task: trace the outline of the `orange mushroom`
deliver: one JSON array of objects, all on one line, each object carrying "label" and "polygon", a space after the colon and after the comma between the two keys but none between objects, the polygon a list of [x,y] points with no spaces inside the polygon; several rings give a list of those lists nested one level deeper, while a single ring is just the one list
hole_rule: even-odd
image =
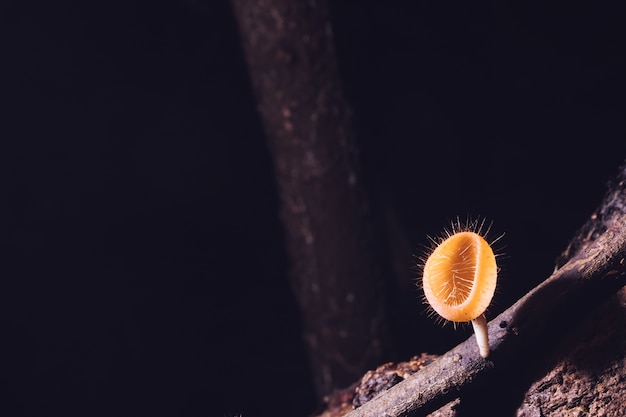
[{"label": "orange mushroom", "polygon": [[452,234],[444,240],[435,248],[426,261],[423,272],[423,288],[426,299],[435,312],[446,319],[455,322],[464,322],[471,321],[473,326],[479,348],[480,355],[485,358],[489,355],[487,324],[484,312],[489,305],[495,292],[497,277],[497,268],[495,256],[491,247],[483,237],[477,233],[470,231],[463,231]]}]

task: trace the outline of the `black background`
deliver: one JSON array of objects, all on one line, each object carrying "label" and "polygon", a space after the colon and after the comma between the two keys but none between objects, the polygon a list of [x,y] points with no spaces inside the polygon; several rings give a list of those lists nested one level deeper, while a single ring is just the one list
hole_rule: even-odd
[{"label": "black background", "polygon": [[[297,306],[290,293],[270,158],[255,109],[233,17],[227,1],[3,2],[1,5],[2,186],[0,235],[3,242],[0,281],[0,399],[10,415],[151,416],[308,415],[316,404],[299,332]],[[620,5],[538,4],[333,1],[333,23],[345,91],[352,106],[364,173],[377,204],[392,213],[394,227],[415,253],[456,216],[483,216],[492,221],[494,234],[505,233],[502,279],[491,314],[496,314],[550,273],[555,258],[602,198],[606,184],[626,156],[624,129],[624,14]],[[397,326],[423,331],[404,342],[393,361],[424,351],[442,352],[469,336],[468,329],[439,328],[426,318],[416,289],[415,302],[395,318]],[[416,259],[406,253],[407,272]]]}]

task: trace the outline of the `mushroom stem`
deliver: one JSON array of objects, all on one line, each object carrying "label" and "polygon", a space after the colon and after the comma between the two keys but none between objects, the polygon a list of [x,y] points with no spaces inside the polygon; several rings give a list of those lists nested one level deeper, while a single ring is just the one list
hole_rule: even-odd
[{"label": "mushroom stem", "polygon": [[488,357],[490,350],[489,351],[488,330],[487,323],[485,315],[481,313],[481,315],[471,321],[475,333],[476,339],[479,349],[480,356],[484,358]]}]

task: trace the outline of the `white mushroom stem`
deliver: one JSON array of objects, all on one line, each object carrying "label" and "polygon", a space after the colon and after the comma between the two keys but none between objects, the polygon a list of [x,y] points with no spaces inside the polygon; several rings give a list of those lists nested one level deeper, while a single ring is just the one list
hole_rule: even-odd
[{"label": "white mushroom stem", "polygon": [[472,324],[475,334],[477,342],[479,349],[480,356],[484,358],[488,357],[490,350],[489,351],[488,330],[487,323],[485,315],[481,314],[480,316],[472,320]]}]

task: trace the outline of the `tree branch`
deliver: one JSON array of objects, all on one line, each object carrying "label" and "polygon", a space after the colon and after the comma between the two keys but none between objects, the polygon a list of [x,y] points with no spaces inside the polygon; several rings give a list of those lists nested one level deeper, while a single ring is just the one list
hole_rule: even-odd
[{"label": "tree branch", "polygon": [[460,344],[426,367],[347,415],[351,417],[379,416],[392,417],[426,415],[465,393],[471,385],[483,380],[499,367],[504,366],[511,361],[523,360],[525,349],[544,343],[543,337],[563,327],[574,316],[574,321],[626,284],[626,164],[621,167],[619,176],[612,185],[599,208],[576,236],[562,257],[563,266],[542,283],[489,323],[489,334],[492,353],[487,360],[479,356],[474,336]]}]

